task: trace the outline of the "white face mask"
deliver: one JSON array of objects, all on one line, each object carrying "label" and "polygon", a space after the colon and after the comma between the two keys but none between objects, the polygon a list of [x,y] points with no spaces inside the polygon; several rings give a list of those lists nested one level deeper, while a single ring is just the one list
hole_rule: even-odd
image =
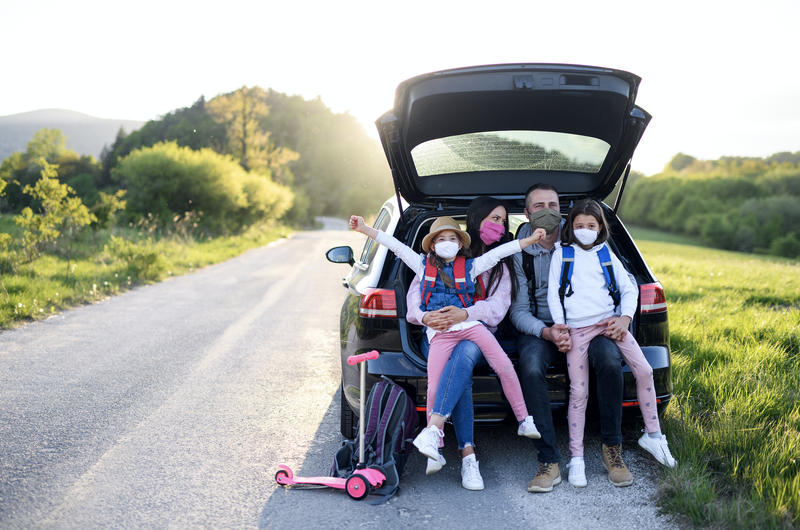
[{"label": "white face mask", "polygon": [[575,229],[573,233],[578,241],[585,246],[589,246],[593,244],[596,240],[598,236],[598,232],[590,229]]},{"label": "white face mask", "polygon": [[435,243],[434,248],[435,253],[441,258],[446,260],[454,258],[458,254],[459,248],[458,243],[449,241],[442,241],[444,242]]}]

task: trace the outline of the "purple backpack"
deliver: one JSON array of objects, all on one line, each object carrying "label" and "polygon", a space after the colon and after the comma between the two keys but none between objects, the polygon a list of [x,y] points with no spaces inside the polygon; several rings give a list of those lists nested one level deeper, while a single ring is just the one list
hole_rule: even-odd
[{"label": "purple backpack", "polygon": [[[365,416],[366,420],[364,440],[365,466],[379,468],[386,477],[385,484],[371,493],[385,496],[372,504],[377,504],[390,498],[399,489],[399,479],[408,456],[408,451],[413,438],[412,434],[418,426],[419,416],[413,401],[402,387],[388,379],[384,378],[373,386],[365,404]],[[357,435],[354,440],[346,440],[336,454],[331,471],[331,477],[347,477],[354,472],[359,461],[359,441]]]}]

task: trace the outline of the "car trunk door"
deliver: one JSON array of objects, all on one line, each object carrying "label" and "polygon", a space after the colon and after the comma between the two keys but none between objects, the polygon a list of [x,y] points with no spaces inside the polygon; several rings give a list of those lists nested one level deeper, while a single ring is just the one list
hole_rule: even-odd
[{"label": "car trunk door", "polygon": [[553,184],[564,198],[591,198],[602,200],[612,191],[626,169],[651,116],[635,104],[640,78],[625,71],[574,65],[523,64],[483,66],[430,73],[407,80],[398,86],[393,109],[379,118],[376,123],[397,191],[410,203],[420,204],[465,203],[478,196],[489,195],[508,200],[519,200],[530,185],[539,182]]}]

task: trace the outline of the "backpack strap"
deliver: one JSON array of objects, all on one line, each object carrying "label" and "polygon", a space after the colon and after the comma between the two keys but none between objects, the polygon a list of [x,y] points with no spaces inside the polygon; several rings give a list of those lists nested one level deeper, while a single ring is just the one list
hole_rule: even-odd
[{"label": "backpack strap", "polygon": [[[467,291],[466,270],[466,259],[460,255],[455,258],[453,265],[453,272],[455,284],[455,290],[465,308],[472,305],[473,299]],[[430,258],[426,258],[425,273],[421,287],[421,303],[423,307],[428,305],[429,301],[434,290],[439,271],[433,264]],[[483,285],[482,280],[479,281]]]},{"label": "backpack strap", "polygon": [[565,297],[570,297],[573,293],[571,282],[571,278],[574,266],[574,248],[571,246],[562,246],[562,272],[560,280],[559,292],[559,296],[565,321],[566,323]]},{"label": "backpack strap", "polygon": [[463,304],[464,308],[470,307],[472,304],[472,299],[467,291],[466,274],[465,268],[466,260],[464,257],[459,255],[455,259],[453,266],[454,281],[458,296]]},{"label": "backpack strap", "polygon": [[[392,417],[396,405],[403,392],[399,386],[392,384],[390,390],[378,428],[376,444],[376,454],[377,462],[382,463],[385,449],[387,433],[387,426]],[[390,447],[390,457],[392,449]]]},{"label": "backpack strap", "polygon": [[[388,384],[384,381],[380,381],[373,386],[368,397],[367,409],[365,411],[365,417],[358,421],[366,420],[364,438],[365,453],[372,445],[378,434],[378,430],[379,420],[381,416],[381,404],[384,400],[385,396],[390,389]],[[364,462],[366,463],[367,459],[365,454]]]},{"label": "backpack strap", "polygon": [[433,265],[432,260],[428,257],[425,262],[426,262],[424,279],[421,290],[421,298],[422,306],[427,306],[434,289],[438,273],[438,269]]},{"label": "backpack strap", "polygon": [[534,256],[524,251],[522,253],[522,263],[523,271],[528,282],[533,281],[533,296],[529,297],[533,299],[534,307],[534,315],[538,315],[538,302],[536,299],[536,286],[535,275]]},{"label": "backpack strap", "polygon": [[617,309],[620,303],[621,297],[619,290],[616,284],[612,263],[608,247],[604,245],[599,249],[597,254],[604,274],[609,293],[614,303],[615,310]]}]

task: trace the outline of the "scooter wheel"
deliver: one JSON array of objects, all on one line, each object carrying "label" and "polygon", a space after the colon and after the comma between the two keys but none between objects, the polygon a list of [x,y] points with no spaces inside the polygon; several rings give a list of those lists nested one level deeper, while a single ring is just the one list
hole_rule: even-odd
[{"label": "scooter wheel", "polygon": [[289,476],[288,472],[282,469],[276,472],[275,479],[277,483],[283,486],[285,486],[288,484],[284,481],[288,481]]},{"label": "scooter wheel", "polygon": [[370,491],[370,484],[366,478],[359,474],[353,474],[346,480],[346,491],[351,498],[355,500],[362,500],[368,496]]}]

